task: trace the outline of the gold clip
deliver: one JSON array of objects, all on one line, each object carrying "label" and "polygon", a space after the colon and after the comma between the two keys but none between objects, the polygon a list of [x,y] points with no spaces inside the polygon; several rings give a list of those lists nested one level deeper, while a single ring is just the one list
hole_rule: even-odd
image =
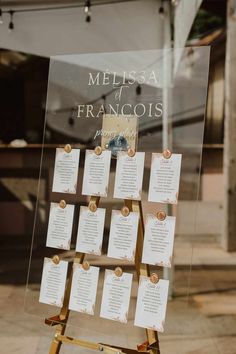
[{"label": "gold clip", "polygon": [[159,221],[164,221],[166,218],[166,213],[164,211],[161,211],[157,212],[157,217]]},{"label": "gold clip", "polygon": [[121,210],[121,212],[122,216],[127,217],[130,213],[130,211],[128,207],[126,206],[124,206]]},{"label": "gold clip", "polygon": [[159,281],[159,277],[156,273],[152,273],[150,277],[150,281],[154,284],[157,284]]},{"label": "gold clip", "polygon": [[70,144],[66,144],[64,148],[64,151],[68,153],[70,153],[72,149],[71,145]]},{"label": "gold clip", "polygon": [[158,342],[155,342],[151,344],[150,345],[149,341],[147,341],[137,346],[138,353],[139,352],[141,352],[146,353],[150,351],[151,350],[157,352],[155,353],[160,353],[159,349],[159,345]]},{"label": "gold clip", "polygon": [[135,149],[131,148],[129,148],[127,152],[128,156],[131,157],[135,156],[135,152],[136,153]]},{"label": "gold clip", "polygon": [[60,259],[58,255],[54,255],[52,259],[53,263],[56,265],[58,265],[60,263]]},{"label": "gold clip", "polygon": [[64,209],[66,206],[66,201],[65,200],[61,200],[59,204],[60,208]]},{"label": "gold clip", "polygon": [[145,342],[139,345],[137,345],[137,348],[138,352],[147,352],[148,350],[149,343],[150,342],[146,341]]},{"label": "gold clip", "polygon": [[86,262],[83,262],[82,267],[85,271],[88,271],[90,269],[90,265],[88,261],[84,261]]},{"label": "gold clip", "polygon": [[166,159],[168,159],[172,156],[172,152],[168,149],[167,149],[163,151],[163,157]]},{"label": "gold clip", "polygon": [[94,151],[96,155],[101,155],[102,151],[102,150],[101,146],[96,146],[98,147],[95,147]]},{"label": "gold clip", "polygon": [[92,212],[96,212],[97,210],[97,205],[93,202],[89,204],[89,210]]},{"label": "gold clip", "polygon": [[114,272],[117,277],[121,277],[123,273],[123,271],[121,267],[117,267]]}]

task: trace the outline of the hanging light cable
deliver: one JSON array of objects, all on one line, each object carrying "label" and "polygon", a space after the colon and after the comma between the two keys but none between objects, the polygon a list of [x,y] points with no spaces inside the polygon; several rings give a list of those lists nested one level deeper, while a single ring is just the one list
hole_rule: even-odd
[{"label": "hanging light cable", "polygon": [[85,0],[84,13],[85,11],[86,17],[86,22],[91,22],[91,1],[89,0]]},{"label": "hanging light cable", "polygon": [[14,26],[13,19],[14,11],[12,10],[9,11],[10,17],[10,21],[8,27],[8,29],[10,33],[14,30]]}]

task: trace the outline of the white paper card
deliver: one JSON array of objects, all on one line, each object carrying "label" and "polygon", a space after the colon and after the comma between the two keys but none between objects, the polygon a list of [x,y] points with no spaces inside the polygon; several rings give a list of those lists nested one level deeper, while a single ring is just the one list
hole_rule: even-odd
[{"label": "white paper card", "polygon": [[75,311],[89,314],[94,315],[96,299],[97,289],[99,274],[99,268],[97,267],[90,266],[89,270],[84,270],[81,264],[73,264],[73,274],[71,292],[70,296],[69,309]]},{"label": "white paper card", "polygon": [[128,314],[130,299],[133,275],[128,273],[123,273],[121,277],[115,275],[114,271],[110,270],[105,270],[105,277],[103,291],[101,307],[100,317],[120,322],[127,323],[128,319]]},{"label": "white paper card", "polygon": [[150,178],[148,201],[152,202],[156,202],[173,204],[177,204],[178,200],[179,187],[181,166],[182,154],[172,154],[169,159],[164,158],[162,154],[158,153],[152,153],[152,160]]},{"label": "white paper card", "polygon": [[134,325],[136,326],[153,330],[160,332],[164,332],[164,327],[166,312],[167,303],[168,297],[168,293],[169,281],[160,279],[157,284],[153,284],[150,280],[150,278],[145,276],[140,276],[136,309]]},{"label": "white paper card", "polygon": [[49,247],[62,249],[67,250],[71,249],[70,248],[72,231],[74,211],[74,205],[67,204],[65,208],[60,207],[59,203],[51,203],[50,208],[49,221],[47,235],[47,239],[46,246]]},{"label": "white paper card", "polygon": [[79,252],[97,255],[101,255],[103,236],[105,217],[105,209],[101,208],[97,208],[95,212],[90,211],[88,207],[81,206],[80,209],[79,223],[77,236],[76,251]]},{"label": "white paper card", "polygon": [[99,156],[92,150],[86,150],[85,164],[84,169],[84,173],[82,191],[83,195],[107,197],[110,167],[111,157],[111,151],[103,151]]},{"label": "white paper card", "polygon": [[142,259],[142,263],[159,266],[166,267],[171,267],[172,256],[173,252],[174,237],[175,229],[175,222],[176,218],[173,216],[166,216],[165,220],[161,221],[153,214],[147,214],[146,218],[144,242]]},{"label": "white paper card", "polygon": [[39,302],[59,307],[63,306],[64,295],[67,276],[68,262],[60,260],[59,264],[55,264],[50,258],[44,258],[44,263],[42,277],[40,292]]},{"label": "white paper card", "polygon": [[122,259],[130,261],[134,261],[135,257],[136,244],[139,218],[139,214],[136,212],[130,212],[128,216],[123,216],[120,211],[116,210],[112,210],[111,224],[110,228],[109,241],[108,252],[107,256],[113,258]]},{"label": "white paper card", "polygon": [[70,153],[65,152],[63,148],[57,148],[56,153],[54,171],[53,183],[52,192],[76,194],[79,165],[80,151],[79,149],[72,149]]},{"label": "white paper card", "polygon": [[114,198],[141,200],[142,188],[144,167],[144,163],[145,153],[143,152],[137,152],[133,157],[129,157],[126,152],[119,152],[117,156],[117,161],[115,181],[114,194]]}]

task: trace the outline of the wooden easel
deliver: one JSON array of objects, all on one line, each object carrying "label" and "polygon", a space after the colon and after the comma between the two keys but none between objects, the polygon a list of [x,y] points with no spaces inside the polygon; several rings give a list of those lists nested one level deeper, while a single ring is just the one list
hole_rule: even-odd
[{"label": "wooden easel", "polygon": [[[66,327],[70,312],[69,307],[68,309],[73,271],[73,267],[68,278],[66,289],[63,306],[59,315],[46,319],[45,323],[50,326],[56,326],[56,331],[50,349],[49,354],[58,354],[62,344],[71,344],[109,354],[119,354],[123,353],[130,354],[140,353],[140,352],[148,354],[160,354],[158,337],[158,333],[155,331],[147,329],[146,332],[147,338],[147,342],[137,346],[137,350],[111,346],[106,344],[89,342],[69,337],[65,335]],[[137,243],[135,259],[135,266],[138,278],[141,275],[146,276],[150,276],[149,266],[141,263],[144,233],[144,225],[141,201],[125,200],[124,203],[130,210],[139,213],[139,221]],[[76,252],[73,264],[82,264],[86,254]],[[90,199],[89,206],[94,203],[98,207],[100,199],[99,197],[91,197]]]},{"label": "wooden easel", "polygon": [[[145,343],[138,345],[136,350],[132,349],[111,346],[106,344],[89,342],[69,337],[65,335],[66,327],[70,312],[69,307],[69,303],[73,271],[73,266],[68,277],[63,305],[59,315],[46,319],[45,323],[50,326],[56,326],[56,331],[50,349],[49,354],[58,354],[62,344],[73,344],[85,348],[110,354],[119,354],[123,353],[128,354],[142,353],[151,354],[160,354],[158,335],[156,331],[148,329],[146,331],[147,340]],[[138,278],[139,279],[140,275],[146,276],[150,276],[149,265],[141,264],[144,234],[144,222],[141,201],[129,200],[124,200],[124,204],[131,211],[137,212],[139,215],[139,220],[137,242],[135,258],[135,266]],[[137,118],[128,118],[124,122],[124,116],[113,117],[107,115],[103,117],[103,130],[109,130],[110,128],[118,134],[126,129],[131,129],[136,132],[138,131]],[[85,258],[85,254],[76,252],[73,264],[82,264]],[[89,203],[89,209],[94,203],[98,208],[100,197],[91,196]],[[129,138],[127,140],[130,148],[135,149],[137,141],[137,135],[135,139]],[[102,144],[103,148],[107,146],[108,140],[105,136],[102,140]]]}]

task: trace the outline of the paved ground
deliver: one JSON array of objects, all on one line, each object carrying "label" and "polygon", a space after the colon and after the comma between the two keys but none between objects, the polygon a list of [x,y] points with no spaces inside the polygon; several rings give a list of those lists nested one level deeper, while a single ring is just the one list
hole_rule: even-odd
[{"label": "paved ground", "polygon": [[[206,237],[202,239],[195,240],[193,250],[190,241],[177,239],[175,250],[176,255],[175,259],[176,265],[174,295],[173,300],[169,301],[165,329],[165,333],[160,336],[161,354],[236,354],[236,277],[235,254],[230,255],[222,251],[218,245]],[[27,251],[21,251],[10,257],[8,252],[3,255],[4,262],[1,266],[0,277],[1,282],[0,291],[1,324],[0,343],[0,354],[47,354],[53,333],[53,329],[45,326],[43,322],[43,316],[34,316],[24,313],[24,306],[25,283],[27,267]],[[68,331],[68,335],[73,335],[87,339],[134,347],[145,339],[142,329],[133,330],[134,292],[131,303],[130,319],[128,325],[117,325],[111,321],[102,322],[98,316],[83,321],[83,329],[71,327]],[[77,347],[63,346],[61,353],[94,353]],[[32,288],[36,298],[39,284],[34,284]],[[80,327],[78,318],[72,316],[72,322]],[[192,258],[193,264],[190,281],[189,273],[190,269],[189,262]],[[101,285],[98,292],[98,298],[101,294]],[[101,266],[103,261],[101,257]]]},{"label": "paved ground", "polygon": [[[192,282],[191,293],[189,299],[184,295],[186,288],[185,288],[187,272],[179,269],[176,273],[176,283],[178,286],[176,289],[176,297],[168,305],[168,312],[165,333],[160,336],[161,349],[163,354],[211,354],[215,353],[230,354],[236,354],[236,315],[229,314],[226,307],[226,314],[222,313],[222,307],[219,314],[216,307],[214,313],[207,314],[202,306],[201,300],[195,301],[195,297],[202,295],[211,297],[213,294],[218,295],[218,302],[222,298],[221,306],[227,301],[227,297],[232,297],[236,300],[236,287],[235,270],[214,270],[198,269],[192,271]],[[47,353],[53,330],[45,326],[42,319],[38,317],[25,314],[23,310],[24,286],[11,286],[3,285],[0,290],[1,320],[1,342],[0,353],[4,354],[9,353],[26,354],[41,353],[39,354]],[[115,330],[115,326],[108,327],[107,334],[102,334],[103,329],[99,327],[99,318],[95,320],[95,325],[100,333],[91,333],[91,338],[95,340],[101,338],[106,342],[112,341],[115,344],[121,343],[132,346],[143,340],[142,330],[135,333],[136,337],[132,337],[132,324],[128,324],[128,328],[124,327],[124,332],[121,331],[120,327]],[[81,335],[84,339],[89,339],[88,330],[91,324],[90,320],[83,323],[87,330],[83,331],[79,328],[74,331],[70,328],[69,334]],[[93,351],[80,350],[76,347],[67,346],[63,348],[62,353],[89,353]],[[236,301],[233,306],[236,307]]]}]

